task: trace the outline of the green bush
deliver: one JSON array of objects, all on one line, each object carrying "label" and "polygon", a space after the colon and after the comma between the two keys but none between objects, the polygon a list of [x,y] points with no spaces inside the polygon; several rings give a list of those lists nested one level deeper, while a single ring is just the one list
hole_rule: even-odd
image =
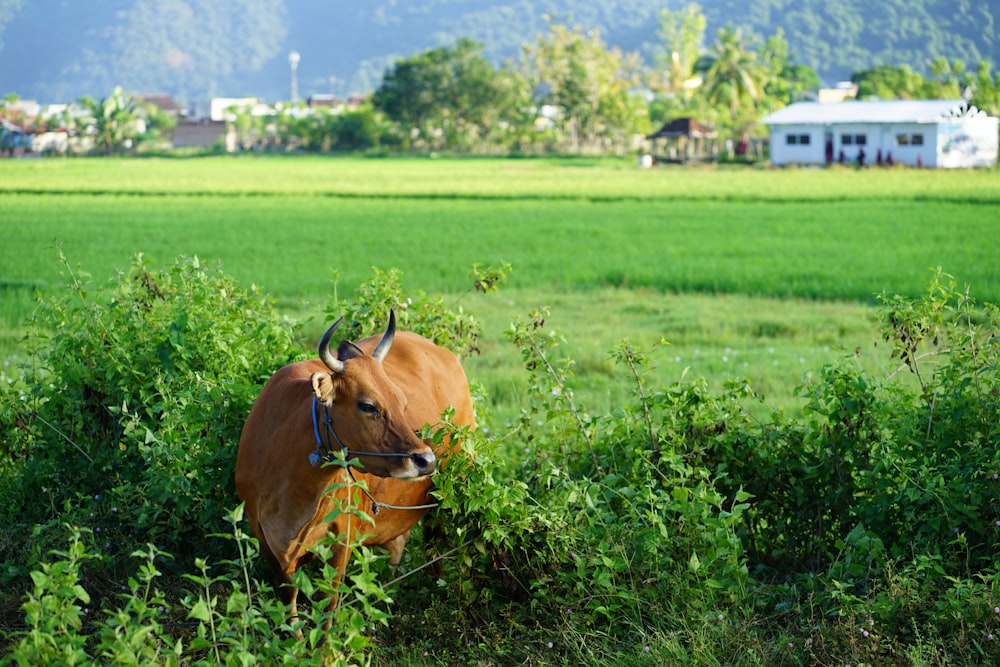
[{"label": "green bush", "polygon": [[[20,382],[3,389],[0,417],[6,451],[0,495],[4,526],[20,533],[55,519],[91,529],[101,552],[128,556],[136,546],[150,541],[180,557],[215,553],[208,535],[222,530],[224,513],[237,502],[232,480],[236,450],[242,424],[265,378],[295,356],[294,327],[277,316],[269,300],[241,288],[219,270],[205,267],[196,259],[181,260],[167,270],[153,270],[140,255],[130,269],[96,290],[67,265],[67,289],[39,306],[27,342],[32,355]],[[5,562],[24,563],[23,554],[3,553]]]},{"label": "green bush", "polygon": [[[82,563],[103,557],[88,551],[84,532],[69,526],[69,548],[51,552],[31,574],[33,585],[22,606],[27,626],[0,659],[0,665],[20,665],[26,667],[102,664],[134,666],[217,665],[241,664],[352,665],[364,663],[364,650],[371,645],[363,630],[371,623],[385,622],[386,614],[374,606],[388,599],[373,580],[371,552],[362,549],[359,570],[351,579],[351,599],[364,603],[358,606],[341,605],[336,612],[335,633],[324,633],[320,628],[326,614],[322,604],[303,611],[295,626],[290,624],[286,610],[269,588],[262,588],[251,576],[251,561],[258,557],[254,540],[241,529],[242,505],[225,515],[231,531],[221,536],[234,545],[238,558],[212,565],[202,558],[195,559],[195,572],[184,576],[195,588],[173,603],[158,587],[163,576],[158,567],[171,556],[150,545],[131,554],[140,563],[120,594],[99,608],[82,583]],[[321,578],[316,587],[303,575],[297,577],[305,592],[330,591]]]},{"label": "green bush", "polygon": [[[573,367],[541,309],[513,321],[508,332],[529,374],[521,421],[504,433],[479,413],[479,431],[446,427],[432,437],[458,436],[462,444],[434,478],[439,505],[416,531],[404,558],[407,581],[385,591],[377,584],[384,559],[359,548],[343,590],[332,633],[320,651],[322,605],[305,603],[299,641],[277,597],[253,577],[257,543],[245,534],[229,483],[240,425],[264,378],[295,355],[288,326],[280,326],[268,302],[190,260],[158,273],[140,262],[93,298],[71,274],[69,295],[41,307],[33,340],[36,361],[0,404],[6,451],[1,489],[10,539],[3,542],[6,578],[20,581],[26,563],[33,572],[21,607],[28,627],[12,637],[6,664],[48,664],[96,661],[175,664],[285,661],[394,664],[516,663],[727,664],[996,664],[1000,649],[1000,571],[995,560],[1000,532],[1000,336],[1000,311],[979,305],[939,274],[921,300],[883,297],[882,330],[901,367],[886,377],[870,377],[852,356],[823,369],[802,391],[808,403],[803,417],[753,418],[754,391],[741,381],[713,394],[702,381],[647,387],[651,357],[623,340],[611,351],[635,395],[614,414],[592,416],[573,394]],[[391,306],[404,326],[464,354],[474,352],[479,324],[455,304],[403,290],[399,272],[377,270],[352,301],[335,300],[330,310],[358,324],[347,335],[380,329]],[[88,567],[118,568],[132,550],[139,559],[120,600],[86,587]],[[195,589],[156,590],[165,555],[149,541],[179,549],[176,567],[195,566],[183,579]],[[328,590],[329,565],[296,574],[305,597]],[[508,268],[473,269],[474,289],[488,291],[500,283]],[[418,570],[422,551],[451,565]],[[180,617],[192,626],[170,631],[168,620]]]},{"label": "green bush", "polygon": [[[884,297],[881,316],[884,339],[893,345],[902,368],[884,378],[869,378],[852,358],[823,369],[815,382],[803,390],[808,400],[805,420],[791,421],[780,417],[765,425],[746,424],[739,434],[714,442],[707,463],[728,473],[730,494],[737,483],[756,497],[753,526],[748,529],[754,561],[778,570],[796,572],[824,569],[843,557],[846,538],[860,527],[884,543],[889,558],[908,560],[916,554],[938,557],[949,576],[968,576],[994,566],[1000,539],[997,519],[1000,514],[1000,443],[999,340],[1000,315],[994,306],[976,307],[972,300],[939,275],[921,300]],[[914,381],[902,375],[908,369]]]}]

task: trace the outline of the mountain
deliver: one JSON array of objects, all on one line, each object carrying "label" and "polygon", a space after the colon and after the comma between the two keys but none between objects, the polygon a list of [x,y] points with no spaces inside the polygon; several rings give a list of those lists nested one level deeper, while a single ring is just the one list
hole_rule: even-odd
[{"label": "mountain", "polygon": [[[116,84],[136,93],[167,92],[190,104],[204,104],[209,97],[256,95],[273,101],[291,96],[290,50],[302,54],[296,70],[301,96],[317,93],[346,94],[373,90],[392,60],[470,37],[484,44],[486,55],[497,61],[518,57],[523,45],[545,30],[545,17],[600,31],[607,44],[642,53],[649,63],[656,43],[657,12],[663,8],[679,10],[687,0],[389,0],[103,0],[99,3],[74,0],[0,0],[0,94],[12,93],[45,102],[68,101],[84,95],[105,96]],[[1000,6],[993,0],[702,0],[709,40],[727,22],[763,37],[782,29],[797,60],[813,66],[827,83],[848,78],[853,71],[884,64],[906,64],[922,72],[935,57],[960,58],[971,68],[984,59],[1000,65],[1000,40],[996,37]]]}]

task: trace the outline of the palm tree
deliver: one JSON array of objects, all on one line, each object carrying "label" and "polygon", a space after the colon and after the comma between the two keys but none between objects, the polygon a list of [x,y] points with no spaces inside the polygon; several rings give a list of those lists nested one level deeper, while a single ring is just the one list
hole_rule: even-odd
[{"label": "palm tree", "polygon": [[708,101],[714,104],[726,104],[733,117],[737,117],[742,106],[752,106],[761,100],[763,92],[764,69],[758,60],[756,52],[744,41],[741,30],[730,25],[720,30],[709,52],[699,63],[698,69],[704,72],[704,85]]},{"label": "palm tree", "polygon": [[134,99],[117,86],[108,97],[96,101],[88,96],[78,100],[79,105],[90,113],[91,117],[87,133],[93,138],[95,151],[109,155],[130,149],[140,134],[139,120]]}]

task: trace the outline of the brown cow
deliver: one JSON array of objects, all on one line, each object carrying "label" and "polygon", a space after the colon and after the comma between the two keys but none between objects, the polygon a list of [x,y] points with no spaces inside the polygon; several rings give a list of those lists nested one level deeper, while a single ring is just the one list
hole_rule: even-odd
[{"label": "brown cow", "polygon": [[[290,584],[295,571],[313,556],[310,550],[325,534],[340,535],[365,535],[364,544],[384,547],[390,551],[390,564],[397,566],[410,530],[428,510],[431,479],[437,456],[444,457],[451,451],[446,443],[436,453],[414,433],[428,424],[438,424],[443,411],[453,407],[455,424],[474,426],[474,415],[467,379],[457,356],[412,332],[395,332],[395,316],[391,311],[388,326],[382,337],[370,337],[355,344],[343,340],[335,357],[329,352],[329,341],[343,317],[325,333],[319,345],[319,358],[291,364],[279,369],[263,388],[248,417],[240,439],[236,465],[236,487],[261,550],[272,571],[280,595],[295,617],[298,589]],[[374,525],[342,514],[327,523],[326,516],[348,496],[346,487],[326,494],[332,484],[349,482],[350,476],[367,484],[368,494],[362,497],[362,510],[374,518]],[[324,464],[337,449],[347,449],[347,459],[357,458],[367,471]],[[343,544],[331,553],[331,561],[339,568],[338,584],[349,558],[349,548]]]}]

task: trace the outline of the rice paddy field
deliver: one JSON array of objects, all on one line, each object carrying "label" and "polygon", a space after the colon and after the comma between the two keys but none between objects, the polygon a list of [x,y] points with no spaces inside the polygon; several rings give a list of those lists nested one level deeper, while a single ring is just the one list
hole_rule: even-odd
[{"label": "rice paddy field", "polygon": [[[217,156],[194,158],[67,159],[0,161],[0,351],[8,374],[36,294],[50,294],[65,284],[58,246],[73,267],[94,282],[104,282],[142,253],[154,266],[166,266],[182,255],[216,263],[243,285],[258,285],[313,337],[323,328],[322,312],[336,294],[343,299],[372,274],[372,267],[401,269],[405,288],[458,300],[485,323],[483,354],[468,361],[469,376],[486,387],[501,416],[515,412],[520,393],[517,360],[502,335],[511,319],[543,306],[551,310],[546,326],[566,336],[561,351],[574,359],[579,390],[595,411],[613,406],[619,397],[607,351],[623,336],[650,350],[659,340],[657,370],[664,381],[700,376],[715,384],[745,376],[765,398],[765,409],[794,408],[803,372],[858,348],[874,371],[891,372],[894,366],[878,348],[871,312],[879,292],[919,295],[939,266],[980,301],[1000,301],[1000,171],[954,171],[819,169],[781,170],[745,167],[641,168],[626,160]],[[468,294],[470,264],[511,263],[510,280],[498,295]]]}]

